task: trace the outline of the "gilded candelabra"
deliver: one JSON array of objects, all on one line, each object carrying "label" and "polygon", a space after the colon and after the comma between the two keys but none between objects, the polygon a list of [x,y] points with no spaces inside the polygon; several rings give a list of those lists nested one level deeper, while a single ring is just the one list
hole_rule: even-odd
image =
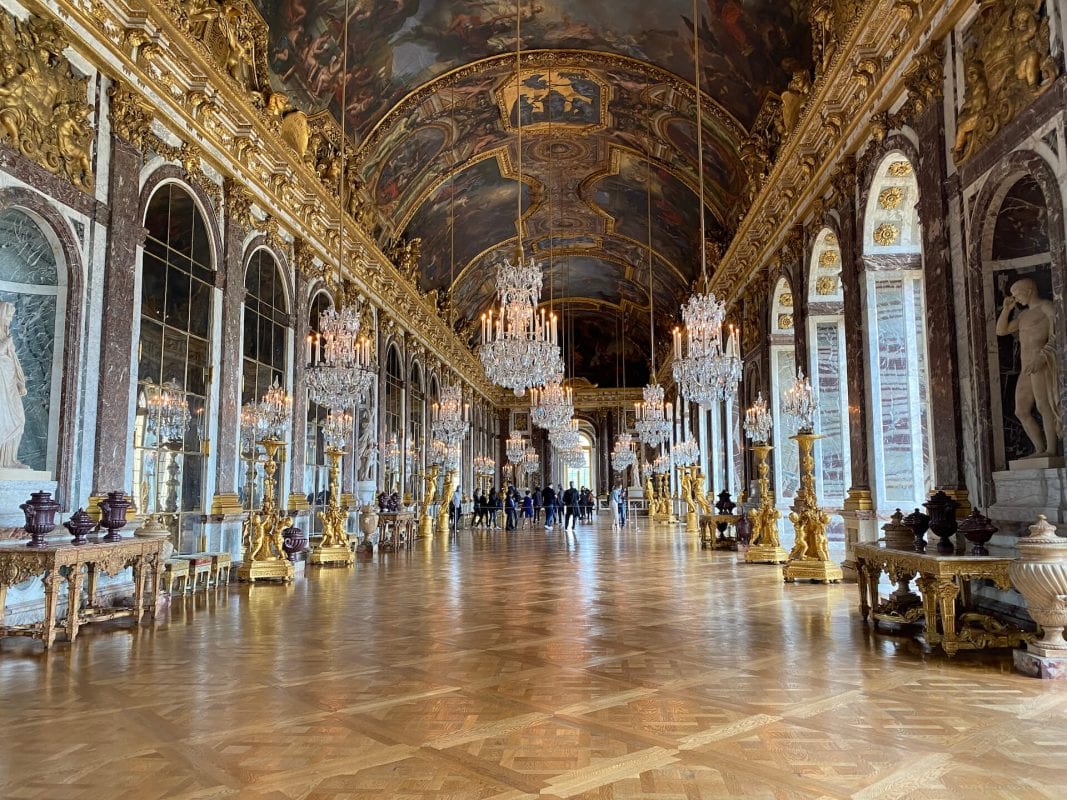
[{"label": "gilded candelabra", "polygon": [[242,542],[244,549],[243,562],[237,572],[238,579],[243,581],[272,580],[292,581],[295,573],[292,563],[287,559],[283,549],[284,531],[293,525],[293,518],[277,508],[275,496],[276,490],[275,473],[277,469],[277,452],[285,444],[281,439],[267,438],[260,442],[265,451],[262,505],[259,510],[250,510],[243,524]]},{"label": "gilded candelabra", "polygon": [[744,560],[750,563],[785,563],[788,559],[788,553],[780,546],[777,525],[780,515],[775,505],[773,491],[770,486],[768,455],[773,448],[766,444],[757,444],[752,447],[758,461],[759,503],[757,507],[748,511],[748,518],[752,525],[752,539]]},{"label": "gilded candelabra", "polygon": [[431,508],[436,499],[437,483],[441,467],[436,464],[431,464],[424,476],[424,493],[422,513],[420,518],[418,536],[425,538],[432,538],[434,534],[434,520],[430,513]]},{"label": "gilded candelabra", "polygon": [[800,454],[801,481],[794,508],[788,517],[795,527],[795,543],[783,572],[785,581],[806,580],[825,582],[840,582],[843,577],[841,566],[829,559],[826,529],[830,517],[818,505],[815,484],[813,449],[815,441],[823,437],[808,431],[800,431],[791,438],[797,441]]},{"label": "gilded candelabra", "polygon": [[348,509],[343,503],[340,482],[340,473],[341,461],[345,452],[342,448],[331,446],[326,451],[329,464],[329,503],[318,515],[323,525],[321,541],[311,552],[308,558],[308,565],[341,564],[347,566],[354,564],[354,554],[350,546],[347,529]]},{"label": "gilded candelabra", "polygon": [[455,491],[458,481],[458,476],[456,468],[449,468],[444,481],[437,521],[437,534],[448,539],[450,522],[449,517],[449,502]]},{"label": "gilded candelabra", "polygon": [[697,509],[697,504],[694,491],[695,473],[695,465],[689,466],[679,466],[678,469],[681,498],[686,503],[686,533],[699,534],[699,527]]}]

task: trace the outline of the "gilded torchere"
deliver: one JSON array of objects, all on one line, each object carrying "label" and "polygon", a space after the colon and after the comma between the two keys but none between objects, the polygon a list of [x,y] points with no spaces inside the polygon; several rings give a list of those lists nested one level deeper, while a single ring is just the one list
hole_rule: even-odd
[{"label": "gilded torchere", "polygon": [[440,465],[434,464],[429,466],[424,478],[424,492],[422,513],[419,522],[418,536],[425,538],[432,538],[434,534],[434,519],[429,512],[436,498],[437,482],[440,472]]},{"label": "gilded torchere", "polygon": [[437,519],[437,534],[447,539],[449,532],[449,503],[458,483],[458,476],[456,468],[449,468],[444,481]]},{"label": "gilded torchere", "polygon": [[345,452],[342,448],[331,446],[326,449],[329,466],[329,503],[319,514],[323,526],[321,542],[309,553],[308,565],[342,564],[346,566],[354,564],[354,554],[350,546],[347,529],[348,509],[343,503],[340,482],[340,471],[341,461]]},{"label": "gilded torchere", "polygon": [[236,573],[240,581],[277,580],[291,582],[296,574],[293,565],[287,558],[283,550],[284,531],[293,525],[293,519],[284,512],[277,509],[275,497],[276,487],[274,476],[277,469],[277,453],[284,443],[281,439],[268,438],[261,441],[265,454],[262,507],[258,510],[251,510],[244,521],[242,539],[244,551],[243,562]]},{"label": "gilded torchere", "polygon": [[795,527],[795,543],[783,572],[785,581],[808,580],[826,582],[840,582],[843,577],[841,567],[829,558],[826,532],[829,516],[818,505],[815,484],[813,449],[815,441],[823,437],[810,432],[799,432],[791,438],[797,441],[800,454],[801,481],[794,508],[788,517]]},{"label": "gilded torchere", "polygon": [[780,546],[777,526],[780,515],[775,505],[774,493],[770,486],[768,455],[773,448],[766,444],[758,444],[751,447],[758,460],[759,503],[757,507],[749,510],[747,515],[752,525],[752,539],[744,560],[750,563],[785,563],[788,559],[788,553]]}]

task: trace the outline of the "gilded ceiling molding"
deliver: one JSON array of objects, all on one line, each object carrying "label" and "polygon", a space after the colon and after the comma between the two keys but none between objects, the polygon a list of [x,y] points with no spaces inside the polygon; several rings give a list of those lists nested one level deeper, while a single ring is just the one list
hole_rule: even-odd
[{"label": "gilded ceiling molding", "polygon": [[[781,236],[816,196],[822,196],[827,179],[842,151],[852,143],[866,140],[861,131],[869,127],[874,104],[891,104],[900,93],[911,92],[907,103],[932,102],[930,71],[934,50],[906,70],[908,87],[903,79],[890,92],[889,82],[901,67],[910,60],[924,38],[935,43],[972,4],[971,0],[921,0],[899,8],[899,0],[873,0],[861,5],[837,33],[833,56],[807,94],[795,129],[785,136],[767,180],[741,221],[719,268],[711,279],[712,288],[728,297],[740,290],[760,265],[768,262],[780,246]],[[830,108],[841,122],[827,125],[823,112]],[[771,222],[769,236],[764,221]],[[878,60],[871,54],[884,54]]]},{"label": "gilded ceiling molding", "polygon": [[[225,175],[230,175],[255,196],[256,203],[274,222],[268,224],[309,242],[324,263],[335,264],[337,190],[330,191],[317,173],[318,163],[310,167],[292,144],[292,131],[283,136],[282,125],[289,111],[260,78],[262,65],[250,52],[248,36],[260,35],[241,26],[264,24],[249,2],[238,5],[249,13],[240,19],[230,18],[238,35],[225,51],[212,49],[199,40],[196,24],[212,22],[213,9],[224,9],[220,0],[204,0],[199,21],[189,5],[172,0],[132,8],[123,0],[56,0],[57,12],[68,33],[82,29],[97,34],[80,52],[109,76],[121,75],[126,88],[143,96],[146,108],[158,108],[158,121],[201,151],[197,154]],[[475,355],[452,334],[445,322],[426,310],[417,291],[401,278],[368,233],[355,220],[346,219],[346,240],[352,243],[353,258],[344,262],[346,277],[377,306],[409,319],[419,338],[442,353],[461,378],[486,397],[495,399],[503,393],[487,381]],[[309,120],[310,132],[330,129],[324,121]],[[158,45],[150,59],[137,57],[148,44]],[[193,153],[176,154],[184,164]],[[242,48],[251,61],[241,61]]]}]

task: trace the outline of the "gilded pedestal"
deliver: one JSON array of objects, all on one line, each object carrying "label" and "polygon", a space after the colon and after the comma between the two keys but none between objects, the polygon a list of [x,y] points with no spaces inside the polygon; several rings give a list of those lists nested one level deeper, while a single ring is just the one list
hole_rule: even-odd
[{"label": "gilded pedestal", "polygon": [[839,582],[844,577],[840,565],[829,559],[826,529],[830,517],[818,505],[815,489],[813,446],[815,441],[822,437],[812,433],[801,432],[789,438],[796,439],[800,453],[801,485],[796,497],[794,508],[789,517],[794,526],[796,534],[794,547],[783,570],[784,581],[808,580],[822,582]]},{"label": "gilded pedestal", "polygon": [[242,542],[244,555],[242,564],[237,571],[237,580],[252,582],[262,580],[292,581],[295,575],[295,568],[287,558],[283,549],[284,531],[293,525],[293,519],[276,508],[274,475],[277,469],[276,455],[283,442],[276,439],[266,439],[262,443],[266,453],[264,468],[264,490],[261,510],[250,511],[243,524]]},{"label": "gilded pedestal", "polygon": [[434,534],[434,518],[429,512],[436,498],[437,485],[440,469],[440,465],[431,465],[424,477],[424,494],[423,505],[419,523],[418,536],[422,538],[432,538]]},{"label": "gilded pedestal", "polygon": [[455,491],[457,483],[457,474],[455,469],[450,469],[447,473],[444,481],[443,490],[439,507],[436,530],[438,535],[447,538],[449,533],[450,517],[448,510],[448,504]]},{"label": "gilded pedestal", "polygon": [[354,554],[350,546],[347,530],[348,508],[344,505],[340,489],[340,464],[345,451],[330,446],[327,450],[329,466],[329,505],[318,514],[323,524],[322,540],[309,554],[308,565],[340,564],[348,567],[354,563]]},{"label": "gilded pedestal", "polygon": [[745,561],[749,563],[785,563],[789,556],[779,543],[777,523],[780,516],[774,502],[774,493],[770,487],[768,455],[773,448],[764,444],[752,446],[758,460],[759,504],[755,509],[748,510],[748,517],[752,525],[752,538],[751,543],[745,555]]}]

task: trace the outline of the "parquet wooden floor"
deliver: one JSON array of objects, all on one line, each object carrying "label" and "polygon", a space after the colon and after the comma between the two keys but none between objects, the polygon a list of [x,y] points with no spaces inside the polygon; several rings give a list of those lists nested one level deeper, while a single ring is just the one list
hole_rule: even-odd
[{"label": "parquet wooden floor", "polygon": [[158,798],[280,800],[516,800],[535,797],[592,800],[660,800],[861,798],[1023,800],[1067,797],[1067,687],[1013,675],[1009,653],[930,656],[908,639],[874,635],[857,620],[855,586],[784,585],[776,567],[739,564],[737,554],[707,552],[675,528],[612,533],[605,524],[581,527],[576,537],[542,531],[461,534],[457,540],[434,539],[412,552],[374,556],[351,569],[314,570],[291,586],[233,586],[227,593],[175,600],[167,619],[151,630],[117,624],[84,630],[76,643],[44,654],[36,642],[0,641],[0,798],[7,800],[154,800]]}]

